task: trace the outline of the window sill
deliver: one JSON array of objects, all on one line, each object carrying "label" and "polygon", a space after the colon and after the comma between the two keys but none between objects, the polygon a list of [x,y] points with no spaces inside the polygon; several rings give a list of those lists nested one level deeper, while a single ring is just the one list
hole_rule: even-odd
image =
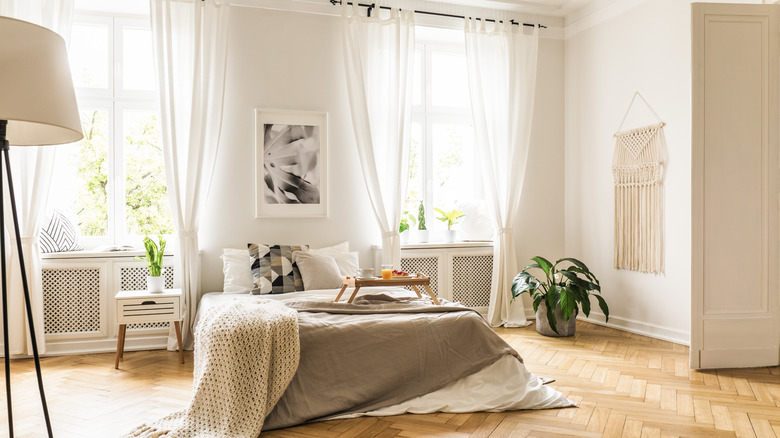
[{"label": "window sill", "polygon": [[[401,250],[412,249],[427,249],[450,248],[470,248],[493,247],[493,241],[459,241],[452,243],[438,242],[416,243],[401,244]],[[373,245],[371,249],[380,250],[382,249],[381,245]]]},{"label": "window sill", "polygon": [[452,243],[438,242],[416,243],[401,244],[401,249],[423,249],[446,248],[462,248],[485,247],[493,247],[493,241],[460,241]]},{"label": "window sill", "polygon": [[[93,251],[89,250],[83,251],[55,252],[57,253],[41,253],[41,259],[82,259],[105,258],[116,258],[139,257],[145,256],[145,251],[140,249],[138,250],[112,251]],[[165,256],[172,256],[173,252],[166,251]]]}]

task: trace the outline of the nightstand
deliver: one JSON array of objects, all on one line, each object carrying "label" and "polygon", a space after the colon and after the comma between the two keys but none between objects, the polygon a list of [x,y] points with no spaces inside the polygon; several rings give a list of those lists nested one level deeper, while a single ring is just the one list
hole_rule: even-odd
[{"label": "nightstand", "polygon": [[119,360],[123,357],[124,344],[127,324],[158,322],[168,322],[173,323],[177,337],[181,363],[184,363],[183,350],[180,325],[182,319],[181,304],[182,295],[180,289],[166,289],[161,293],[153,293],[146,291],[120,291],[115,295],[116,316],[119,327],[115,365],[115,369],[118,369]]}]

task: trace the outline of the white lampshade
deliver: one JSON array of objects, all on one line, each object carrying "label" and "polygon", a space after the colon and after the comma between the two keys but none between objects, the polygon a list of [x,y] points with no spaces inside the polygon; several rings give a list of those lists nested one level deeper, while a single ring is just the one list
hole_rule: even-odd
[{"label": "white lampshade", "polygon": [[22,146],[63,144],[79,141],[83,136],[68,60],[65,43],[62,37],[49,29],[28,22],[0,16],[0,102],[0,120],[8,120],[6,137],[10,145]]}]

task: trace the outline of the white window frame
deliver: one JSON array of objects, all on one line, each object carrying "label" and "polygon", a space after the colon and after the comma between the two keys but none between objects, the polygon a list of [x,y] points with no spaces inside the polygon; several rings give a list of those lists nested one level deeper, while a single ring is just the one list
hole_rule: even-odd
[{"label": "white window frame", "polygon": [[128,234],[126,230],[126,212],[123,137],[125,112],[134,110],[159,112],[159,95],[156,81],[154,91],[123,90],[123,30],[128,29],[138,29],[151,30],[149,17],[123,14],[109,14],[97,12],[77,11],[74,15],[73,25],[82,24],[108,26],[109,52],[108,57],[109,69],[108,88],[103,89],[76,87],[76,95],[79,108],[94,108],[108,111],[108,120],[109,130],[107,167],[109,188],[107,192],[108,226],[106,236],[79,236],[79,242],[88,249],[103,245],[138,244],[142,236]]},{"label": "white window frame", "polygon": [[[444,53],[465,54],[465,45],[429,40],[417,40],[416,51],[422,51],[422,104],[412,103],[412,124],[418,123],[422,125],[421,152],[422,157],[421,176],[423,186],[421,195],[427,218],[433,218],[433,161],[433,125],[437,123],[449,123],[473,126],[473,117],[471,107],[450,107],[433,105],[432,75],[433,53]],[[482,180],[478,177],[476,182],[477,192],[482,192]],[[478,163],[476,153],[471,157],[463,157],[473,160]],[[417,212],[413,210],[412,214],[417,217]],[[432,225],[436,222],[427,221]]]}]

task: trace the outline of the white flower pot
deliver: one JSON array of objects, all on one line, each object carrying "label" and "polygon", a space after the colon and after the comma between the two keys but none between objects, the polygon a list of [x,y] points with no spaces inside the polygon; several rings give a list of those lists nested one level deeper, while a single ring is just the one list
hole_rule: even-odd
[{"label": "white flower pot", "polygon": [[444,241],[446,243],[454,243],[456,240],[456,234],[457,234],[456,230],[445,230],[443,231]]},{"label": "white flower pot", "polygon": [[400,233],[400,241],[401,245],[405,245],[409,243],[409,240],[410,230],[406,230]]},{"label": "white flower pot", "polygon": [[412,233],[411,237],[414,243],[427,243],[429,239],[429,231],[427,230],[410,230],[414,232]]},{"label": "white flower pot", "polygon": [[147,290],[152,293],[159,293],[163,292],[165,285],[165,278],[162,274],[161,276],[147,276]]}]

